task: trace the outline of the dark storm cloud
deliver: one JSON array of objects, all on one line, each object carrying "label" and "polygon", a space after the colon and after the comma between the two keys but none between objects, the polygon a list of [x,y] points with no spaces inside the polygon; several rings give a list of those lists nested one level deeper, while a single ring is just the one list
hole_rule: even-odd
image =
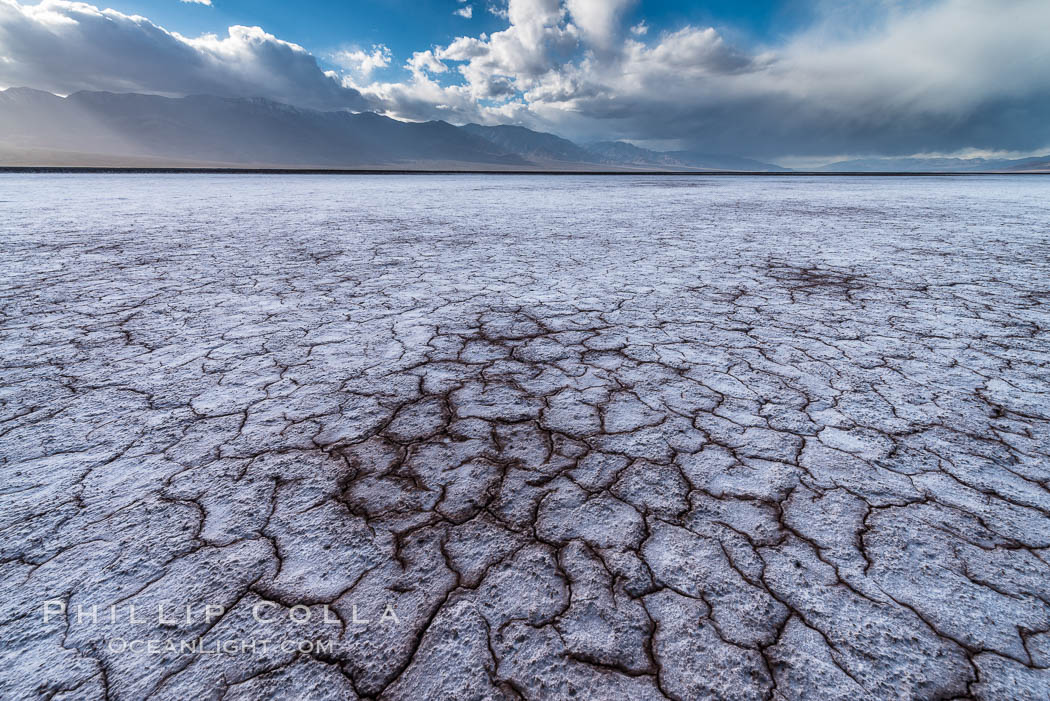
[{"label": "dark storm cloud", "polygon": [[[614,33],[617,51],[608,49],[613,40],[606,36],[601,51],[587,51],[582,59],[551,64],[543,40],[525,44],[532,52],[528,65],[521,61],[518,37],[573,33],[572,3],[556,12],[525,11],[540,0],[510,0],[509,29],[486,38],[463,38],[433,53],[445,69],[459,68],[466,83],[439,90],[425,73],[408,83],[367,86],[364,93],[383,99],[390,112],[413,118],[419,95],[430,94],[430,104],[452,94],[460,96],[498,75],[510,81],[522,97],[482,111],[480,117],[559,131],[571,137],[677,141],[695,149],[766,157],[860,153],[898,154],[973,149],[1026,151],[1050,146],[1050,44],[1043,35],[1050,24],[1050,4],[1044,0],[942,0],[938,2],[886,3],[878,13],[867,7],[861,23],[853,13],[835,10],[823,21],[777,46],[748,52],[732,45],[713,28],[688,27],[641,39]],[[477,119],[476,104],[467,102],[469,118]],[[580,47],[587,50],[587,33],[581,34]]]}]

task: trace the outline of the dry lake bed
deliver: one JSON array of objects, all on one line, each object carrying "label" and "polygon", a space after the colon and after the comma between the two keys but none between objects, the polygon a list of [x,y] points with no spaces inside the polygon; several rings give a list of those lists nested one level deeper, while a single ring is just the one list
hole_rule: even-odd
[{"label": "dry lake bed", "polygon": [[0,183],[0,697],[74,699],[849,699],[1050,699],[1050,179],[1031,176],[938,178],[413,176],[8,175]]}]

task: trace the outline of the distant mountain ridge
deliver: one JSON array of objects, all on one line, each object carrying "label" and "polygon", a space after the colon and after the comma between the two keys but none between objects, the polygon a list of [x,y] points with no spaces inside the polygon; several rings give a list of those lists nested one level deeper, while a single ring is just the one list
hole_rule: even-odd
[{"label": "distant mountain ridge", "polygon": [[358,168],[460,168],[586,170],[590,169],[729,170],[779,171],[779,166],[728,156],[649,151],[623,142],[605,142],[585,147],[558,136],[517,126],[452,125],[444,121],[404,122],[372,113],[328,112],[300,108],[260,98],[225,98],[203,95],[174,98],[130,93],[78,92],[64,98],[29,88],[11,88],[0,92],[0,165],[75,165],[194,166]]},{"label": "distant mountain ridge", "polygon": [[759,172],[790,172],[787,168],[742,157],[689,151],[678,151],[662,152],[645,149],[629,143],[617,141],[605,141],[586,145],[588,150],[604,159],[603,162],[665,168]]},{"label": "distant mountain ridge", "polygon": [[[561,137],[520,126],[453,125],[443,121],[405,122],[368,112],[324,111],[296,107],[262,98],[229,98],[201,95],[176,98],[132,93],[80,92],[64,97],[29,88],[0,90],[0,166],[201,167],[375,169],[615,171],[680,171],[787,172],[791,169],[738,156],[687,151],[655,151],[622,141],[602,141],[580,144]],[[813,172],[1050,172],[1050,155],[1022,159],[900,158],[864,158],[839,161],[815,168]]]},{"label": "distant mountain ridge", "polygon": [[0,141],[8,148],[17,147],[206,163],[224,163],[250,165],[304,165],[334,167],[349,165],[377,165],[409,160],[442,162],[448,160],[503,166],[525,166],[527,162],[513,154],[494,149],[490,143],[444,122],[413,123],[401,122],[370,113],[328,112],[302,109],[262,99],[201,96],[170,98],[149,95],[79,92],[66,98],[22,89],[0,93]]},{"label": "distant mountain ridge", "polygon": [[534,131],[524,127],[511,125],[487,126],[471,123],[460,128],[466,132],[486,140],[509,153],[514,153],[536,164],[573,162],[578,163],[595,163],[594,154],[570,141],[552,134]]},{"label": "distant mountain ridge", "polygon": [[876,158],[854,159],[835,162],[813,169],[818,172],[1017,172],[1050,170],[1050,156],[1039,156],[1021,159],[949,158]]}]

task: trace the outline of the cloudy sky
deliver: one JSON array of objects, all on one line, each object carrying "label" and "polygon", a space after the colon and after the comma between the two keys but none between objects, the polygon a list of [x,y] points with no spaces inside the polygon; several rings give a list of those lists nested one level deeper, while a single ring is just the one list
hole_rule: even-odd
[{"label": "cloudy sky", "polygon": [[64,94],[84,89],[181,95],[193,93],[267,97],[307,107],[377,111],[400,119],[519,124],[580,140],[623,139],[655,148],[686,148],[779,160],[875,155],[944,154],[1026,155],[1050,150],[1050,0],[755,0],[688,0],[275,0],[116,0],[97,6],[83,2],[0,0],[0,87],[27,86]]}]

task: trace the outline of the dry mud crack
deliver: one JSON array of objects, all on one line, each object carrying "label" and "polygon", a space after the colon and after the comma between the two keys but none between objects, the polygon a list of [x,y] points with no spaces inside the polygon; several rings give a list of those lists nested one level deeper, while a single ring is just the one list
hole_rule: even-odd
[{"label": "dry mud crack", "polygon": [[[1050,186],[1043,180],[385,178],[10,176],[0,182],[2,373],[0,396],[1,696],[5,698],[742,699],[1050,699]],[[196,640],[204,650],[231,640],[313,640],[334,643],[309,652],[272,646],[241,654],[132,653],[114,640]],[[192,620],[157,625],[157,607],[192,608]],[[42,618],[45,601],[66,613]]]}]

